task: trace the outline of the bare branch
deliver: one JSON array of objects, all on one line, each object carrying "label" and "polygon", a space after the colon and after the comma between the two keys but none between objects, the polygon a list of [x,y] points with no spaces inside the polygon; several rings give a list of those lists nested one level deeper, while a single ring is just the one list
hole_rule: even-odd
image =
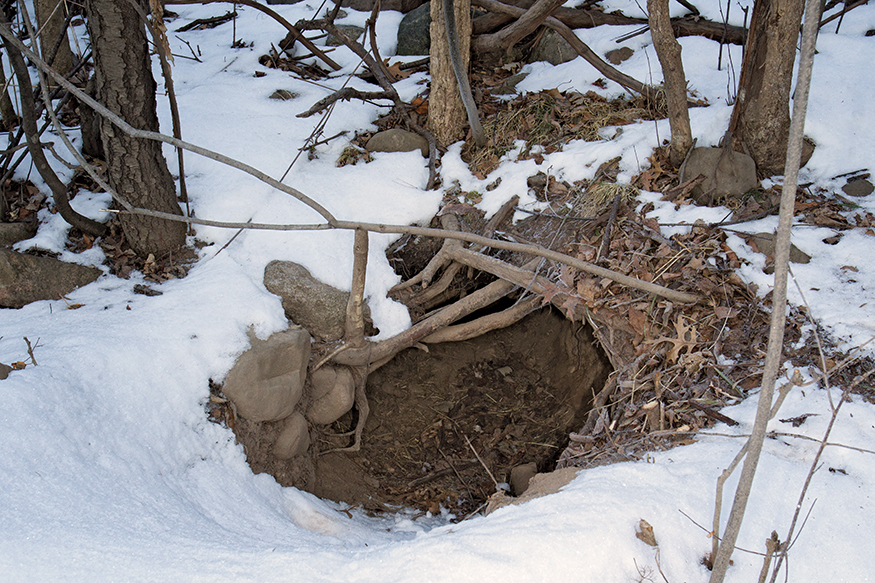
[{"label": "bare branch", "polygon": [[214,151],[156,132],[137,129],[96,101],[49,67],[43,60],[24,45],[11,30],[7,24],[0,24],[0,35],[12,46],[16,48],[39,68],[48,74],[78,99],[93,109],[99,114],[128,135],[140,138],[150,139],[182,148],[197,154],[243,171],[279,190],[294,197],[316,211],[332,226],[336,223],[335,217],[321,205],[301,192],[273,178],[249,165]]},{"label": "bare branch", "polygon": [[233,2],[251,7],[264,13],[286,28],[293,39],[299,42],[310,51],[337,72],[343,68],[334,61],[308,39],[293,25],[280,15],[270,8],[254,0],[162,0],[163,5],[203,4],[216,3],[226,3]]}]

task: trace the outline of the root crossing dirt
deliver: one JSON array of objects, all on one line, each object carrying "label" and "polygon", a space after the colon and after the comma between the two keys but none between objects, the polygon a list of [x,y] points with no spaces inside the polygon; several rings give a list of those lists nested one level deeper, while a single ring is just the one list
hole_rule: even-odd
[{"label": "root crossing dirt", "polygon": [[[460,517],[476,509],[497,489],[493,480],[508,482],[511,468],[534,461],[540,471],[552,470],[556,458],[566,445],[568,433],[580,427],[594,395],[603,385],[610,368],[587,327],[569,321],[548,308],[532,314],[515,325],[465,342],[431,345],[428,352],[408,348],[368,378],[367,389],[371,407],[361,451],[354,453],[331,453],[315,458],[315,479],[308,489],[320,496],[378,511],[400,505],[436,512],[443,506]],[[318,449],[325,451],[346,443],[325,433],[316,436]],[[356,425],[353,412],[328,429],[335,433],[347,432]]]}]

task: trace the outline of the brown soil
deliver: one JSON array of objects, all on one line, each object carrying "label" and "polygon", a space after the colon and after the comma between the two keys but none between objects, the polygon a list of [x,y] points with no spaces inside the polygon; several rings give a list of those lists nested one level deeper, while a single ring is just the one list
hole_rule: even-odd
[{"label": "brown soil", "polygon": [[[594,395],[603,385],[610,368],[587,327],[572,323],[548,308],[532,314],[516,325],[465,342],[431,345],[428,353],[415,349],[406,350],[368,378],[368,396],[371,409],[359,453],[330,453],[317,458],[311,491],[319,496],[375,510],[399,505],[437,512],[441,506],[460,516],[477,509],[496,488],[484,465],[498,482],[508,482],[512,467],[534,461],[541,471],[552,470],[556,458],[565,446],[569,432],[579,428]],[[324,451],[348,443],[326,435],[318,437],[318,448]],[[351,430],[356,420],[351,413],[330,428],[338,433]]]},{"label": "brown soil", "polygon": [[353,429],[357,419],[355,409],[330,427],[310,428],[313,444],[308,455],[282,462],[270,453],[283,422],[253,423],[236,416],[216,385],[211,385],[210,418],[232,428],[246,452],[248,462],[255,473],[270,473],[281,485],[299,487],[319,496],[378,512],[402,506],[437,513],[443,507],[461,518],[481,506],[497,489],[486,468],[498,482],[509,482],[512,468],[534,461],[540,471],[550,471],[568,442],[568,434],[579,429],[591,405],[592,396],[601,389],[611,368],[605,356],[599,349],[588,326],[568,321],[551,307],[534,312],[516,324],[464,342],[430,345],[427,352],[413,348],[404,351],[368,377],[367,390],[370,409],[360,452],[324,453],[351,444],[351,438],[333,436]]}]

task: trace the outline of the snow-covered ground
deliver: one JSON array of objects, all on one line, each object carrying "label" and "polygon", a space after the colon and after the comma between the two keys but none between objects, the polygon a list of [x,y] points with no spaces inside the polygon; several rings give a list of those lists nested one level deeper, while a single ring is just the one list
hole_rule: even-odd
[{"label": "snow-covered ground", "polygon": [[[231,431],[207,421],[204,411],[209,379],[222,379],[247,344],[249,326],[262,338],[287,326],[280,301],[261,285],[264,266],[273,259],[297,260],[328,284],[349,289],[353,235],[345,232],[244,232],[220,254],[235,231],[199,227],[197,237],[211,243],[186,278],[161,284],[159,298],[133,294],[141,275],[124,280],[107,275],[67,296],[83,307],[68,311],[65,301],[44,301],[0,313],[0,363],[28,360],[24,336],[37,343],[37,363],[0,381],[0,580],[7,581],[533,581],[659,581],[690,582],[709,578],[701,559],[707,553],[716,479],[740,448],[754,418],[754,399],[723,411],[742,423],[734,429],[719,425],[692,444],[630,463],[586,470],[559,493],[453,525],[443,515],[412,520],[409,512],[375,519],[278,484],[268,475],[253,475]],[[183,39],[199,52],[201,62],[177,56],[174,71],[185,139],[245,161],[278,178],[283,174],[319,119],[294,117],[346,80],[341,75],[318,86],[260,66],[256,60],[285,34],[281,26],[257,11],[238,5],[237,38],[255,46],[231,50],[231,25],[169,36],[175,54],[190,55]],[[789,578],[794,582],[866,581],[875,519],[875,411],[858,399],[844,406],[829,441],[869,451],[828,446],[804,504],[804,513],[816,501],[789,557]],[[836,175],[875,166],[875,78],[870,74],[875,38],[863,36],[875,26],[875,6],[862,6],[846,17],[839,35],[830,24],[819,39],[806,132],[820,145],[800,179],[837,191],[844,183]],[[301,158],[284,179],[343,219],[402,224],[427,220],[436,212],[442,193],[425,191],[427,168],[418,153],[376,155],[373,163],[337,168],[333,164],[347,142],[338,138],[317,148],[318,159]],[[875,266],[867,260],[875,239],[864,231],[846,233],[838,245],[824,245],[825,230],[806,227],[794,230],[794,241],[813,261],[792,268],[814,316],[849,349],[875,336]],[[302,204],[237,171],[189,154],[186,159],[189,194],[198,217],[234,221],[309,223],[318,217]],[[738,547],[760,552],[773,529],[784,538],[817,443],[785,436],[767,441]],[[668,124],[631,124],[613,141],[574,144],[546,157],[542,167],[567,180],[590,179],[601,162],[622,154],[621,181],[637,173]],[[727,70],[717,71],[717,42],[683,37],[685,67],[692,88],[713,105],[691,111],[693,132],[701,145],[715,144],[728,120]],[[477,180],[460,160],[458,144],[443,159],[444,184],[459,180],[464,190],[479,190],[500,175],[502,183],[480,203],[489,212],[516,193],[528,205],[526,183],[535,162],[507,160],[487,181]],[[398,280],[382,253],[391,237],[372,234],[366,290],[374,318],[385,338],[410,324],[404,309],[384,296]],[[775,419],[773,428],[819,439],[831,416],[826,391],[811,386],[792,390],[778,417],[816,414],[796,429]],[[563,65],[530,64],[521,89],[593,90],[598,73],[580,58]],[[103,254],[97,247],[78,257],[64,249],[66,228],[58,216],[43,211],[38,237],[18,245],[58,251],[64,260],[100,264]],[[341,102],[327,122],[323,136],[369,127],[380,108],[358,102]],[[648,34],[627,41],[637,53],[620,68],[631,76],[658,82],[661,76]],[[658,203],[654,216],[671,223],[725,215],[726,211]],[[750,264],[741,274],[765,291],[770,279],[760,271],[763,259],[733,235],[729,244]],[[635,27],[602,27],[577,33],[599,53],[619,46],[612,40]],[[738,550],[727,580],[752,582],[759,572],[762,557]],[[377,29],[382,55],[393,55],[400,13],[382,13]],[[79,194],[72,204],[82,213],[104,220],[108,196]],[[168,28],[225,11],[218,5],[173,7],[180,15]],[[634,537],[640,518],[653,525],[660,553]],[[311,16],[316,7],[302,4],[274,7],[292,22]],[[423,73],[398,82],[401,97],[408,100],[423,90]],[[358,61],[343,47],[331,55],[351,72]],[[773,229],[775,218],[736,227],[753,233]],[[278,88],[299,94],[288,102],[267,98]],[[875,212],[875,194],[857,201],[864,210]],[[163,98],[159,105],[163,126],[169,128],[169,107]],[[614,1],[632,16],[643,3]],[[352,12],[343,23],[362,24],[368,15]],[[741,49],[725,47],[738,68]],[[724,508],[731,506],[733,479],[726,488]],[[616,95],[622,91],[610,83],[604,93]],[[175,156],[165,151],[173,172]]]}]

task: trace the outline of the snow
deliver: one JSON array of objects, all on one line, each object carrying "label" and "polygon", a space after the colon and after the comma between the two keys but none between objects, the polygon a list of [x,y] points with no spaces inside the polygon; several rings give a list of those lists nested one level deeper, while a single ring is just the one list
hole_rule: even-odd
[{"label": "snow", "polygon": [[[722,410],[741,425],[713,427],[694,444],[649,456],[646,461],[589,469],[556,494],[452,525],[446,515],[414,519],[408,511],[376,519],[278,483],[267,475],[253,475],[231,431],[207,421],[204,411],[209,379],[221,380],[247,346],[250,327],[261,339],[288,326],[279,300],[262,285],[263,267],[272,259],[297,260],[324,282],[348,290],[352,261],[351,232],[244,232],[219,254],[236,231],[198,227],[197,237],[210,243],[187,278],[163,283],[157,298],[132,293],[142,275],[123,280],[107,275],[61,299],[0,312],[0,362],[27,361],[26,336],[38,363],[0,381],[0,572],[4,581],[485,581],[638,581],[644,574],[653,580],[705,581],[710,574],[699,561],[707,553],[716,479],[738,451],[753,422],[756,404],[752,399]],[[175,54],[190,55],[181,37],[199,50],[201,62],[177,57],[173,68],[185,139],[240,159],[275,177],[282,176],[322,116],[295,117],[346,80],[340,75],[318,86],[260,66],[256,59],[285,34],[283,28],[260,13],[238,5],[237,37],[255,46],[232,51],[230,26],[169,36]],[[803,507],[803,515],[816,502],[789,556],[790,581],[868,581],[867,557],[873,535],[875,468],[872,407],[857,399],[843,406],[829,441],[868,450],[827,447]],[[867,75],[875,46],[863,33],[875,27],[875,6],[861,6],[846,19],[838,35],[831,24],[819,40],[806,130],[819,145],[801,180],[836,190],[844,183],[836,175],[875,166],[875,114],[870,105],[875,79]],[[442,192],[424,191],[428,169],[419,153],[376,155],[374,163],[336,168],[334,162],[352,133],[317,147],[315,160],[302,155],[284,179],[343,219],[404,224],[428,221],[438,208]],[[875,336],[875,266],[867,261],[873,237],[861,231],[848,231],[836,246],[822,243],[830,229],[797,227],[792,238],[813,261],[791,267],[815,319],[850,351]],[[320,219],[300,202],[226,166],[187,153],[186,172],[192,205],[198,217],[234,221],[309,223]],[[760,552],[772,529],[784,537],[818,443],[782,436],[767,440],[738,546]],[[620,181],[627,181],[646,165],[651,149],[669,135],[668,125],[648,122],[605,133],[604,142],[571,144],[562,152],[546,155],[540,168],[566,180],[590,179],[601,162],[622,155]],[[716,143],[728,122],[727,71],[716,70],[717,42],[687,37],[680,41],[691,86],[712,105],[691,111],[693,131],[700,145]],[[492,176],[480,181],[462,164],[457,144],[443,158],[443,181],[485,194],[480,206],[490,214],[515,193],[529,206],[524,179],[535,171],[534,161],[517,162],[512,151]],[[408,327],[407,311],[384,295],[398,280],[382,253],[393,237],[371,234],[366,294],[382,338]],[[798,429],[774,419],[771,428],[819,440],[830,418],[827,391],[810,386],[792,389],[778,418],[815,413]],[[536,63],[521,87],[590,90],[600,75],[579,59],[556,67]],[[42,211],[38,236],[17,246],[60,252],[62,260],[101,265],[100,249],[77,255],[65,250],[66,227],[58,215]],[[356,102],[339,102],[321,134],[368,129],[382,108]],[[653,216],[666,223],[721,220],[729,210],[678,207],[642,192],[640,202],[654,201]],[[631,75],[658,82],[661,74],[647,34],[626,42],[637,54],[619,68]],[[760,271],[764,260],[734,234],[727,242],[747,262],[739,274],[766,293],[772,279]],[[738,551],[727,581],[754,581],[762,558]],[[609,49],[628,26],[577,31],[598,53]],[[383,13],[378,26],[381,54],[391,56],[400,13]],[[105,221],[108,197],[82,193],[72,203],[81,213]],[[183,5],[169,28],[221,12],[217,6]],[[660,554],[634,537],[641,518],[654,526]],[[292,22],[312,15],[314,6],[272,6]],[[404,100],[422,91],[424,76],[416,74],[398,84]],[[330,55],[350,73],[358,65],[354,55],[342,47]],[[775,219],[734,227],[750,233],[774,229]],[[267,99],[279,87],[299,95],[288,102]],[[610,4],[638,17],[636,2],[616,0]],[[159,100],[162,127],[171,127],[167,101]],[[733,495],[734,477],[724,492],[724,520]],[[350,11],[343,23],[362,24],[367,15]],[[875,212],[875,194],[858,201],[863,209]],[[175,153],[165,150],[172,172],[177,173]],[[484,187],[498,176],[503,183],[491,192]],[[623,90],[609,84],[605,94],[620,95]],[[729,47],[736,68],[741,52]],[[791,284],[790,302],[802,301]]]}]

